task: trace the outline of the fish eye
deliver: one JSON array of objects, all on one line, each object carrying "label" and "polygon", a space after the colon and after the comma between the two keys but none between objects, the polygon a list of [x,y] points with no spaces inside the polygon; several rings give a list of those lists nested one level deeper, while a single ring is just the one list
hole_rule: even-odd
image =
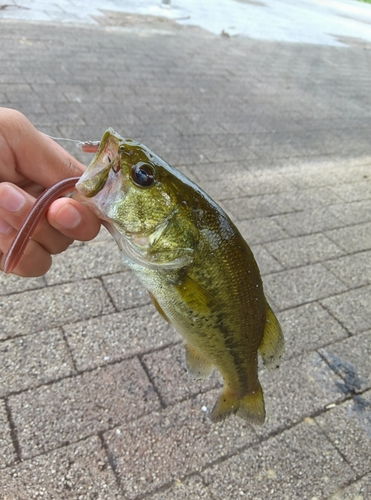
[{"label": "fish eye", "polygon": [[135,185],[142,187],[148,187],[153,183],[154,179],[154,172],[152,167],[148,164],[141,162],[132,167],[132,179]]}]

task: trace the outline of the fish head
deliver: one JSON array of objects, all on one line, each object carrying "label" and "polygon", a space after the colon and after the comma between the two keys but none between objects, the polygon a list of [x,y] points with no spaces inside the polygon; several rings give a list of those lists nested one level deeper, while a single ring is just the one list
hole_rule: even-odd
[{"label": "fish head", "polygon": [[[77,193],[75,198],[93,210],[115,238],[122,252],[135,261],[147,265],[175,266],[184,262],[185,254],[189,256],[191,249],[188,244],[193,238],[186,242],[181,238],[177,240],[169,227],[176,217],[180,231],[183,224],[184,234],[194,233],[191,210],[187,210],[187,203],[184,199],[184,181],[179,173],[142,144],[122,137],[113,130],[109,128],[103,135],[98,151],[90,164],[76,185]],[[162,248],[159,242],[162,236]]]}]

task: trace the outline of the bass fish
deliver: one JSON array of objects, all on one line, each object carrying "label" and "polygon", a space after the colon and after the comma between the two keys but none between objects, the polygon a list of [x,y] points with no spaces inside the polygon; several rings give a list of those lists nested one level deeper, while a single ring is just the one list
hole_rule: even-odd
[{"label": "bass fish", "polygon": [[88,168],[80,178],[65,179],[48,189],[37,201],[9,250],[4,263],[4,272],[11,272],[19,261],[32,233],[54,199],[76,187],[77,191],[73,197],[94,211],[116,240],[124,261],[134,272],[147,290],[156,309],[184,338],[186,363],[189,373],[196,378],[206,378],[216,366],[224,381],[223,390],[211,413],[211,418],[215,423],[234,413],[253,424],[263,424],[265,419],[263,392],[258,377],[258,350],[267,369],[278,367],[285,346],[280,326],[265,297],[259,270],[251,250],[225,212],[200,188],[140,143],[125,139],[109,128],[103,136],[96,154]]},{"label": "bass fish", "polygon": [[273,368],[278,366],[283,353],[284,343],[280,326],[265,297],[258,267],[251,250],[225,212],[199,187],[140,143],[125,139],[109,128],[104,134],[95,157],[76,185],[78,195],[74,197],[91,208],[98,216],[116,240],[125,264],[131,268],[147,290],[155,307],[162,317],[184,337],[186,365],[189,373],[197,378],[206,378],[216,366],[224,380],[224,388],[211,413],[211,419],[216,422],[233,413],[254,424],[262,424],[266,418],[262,389],[258,379],[258,350],[266,367]]}]

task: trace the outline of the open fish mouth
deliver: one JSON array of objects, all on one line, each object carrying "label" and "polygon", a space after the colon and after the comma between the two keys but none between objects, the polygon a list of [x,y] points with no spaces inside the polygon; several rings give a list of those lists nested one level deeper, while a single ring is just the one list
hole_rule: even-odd
[{"label": "open fish mouth", "polygon": [[89,166],[76,185],[76,188],[81,195],[87,198],[92,198],[103,188],[108,178],[111,169],[114,173],[118,173],[120,169],[120,160],[118,140],[116,138],[111,136],[105,140],[108,130],[104,135],[97,152]]},{"label": "open fish mouth", "polygon": [[76,192],[73,197],[78,201],[86,205],[96,213],[100,219],[110,222],[109,213],[109,207],[115,204],[123,199],[125,195],[123,184],[122,174],[120,168],[120,161],[119,144],[117,138],[110,136],[110,130],[105,133],[100,144],[98,151],[87,169],[80,178],[76,185]]},{"label": "open fish mouth", "polygon": [[76,186],[76,191],[73,196],[74,199],[87,206],[96,213],[97,216],[102,220],[111,224],[112,220],[109,213],[111,208],[124,199],[125,193],[121,188],[121,183],[119,178],[121,178],[121,172],[115,173],[110,167],[107,172],[103,172],[103,180],[97,180],[92,177],[87,180],[95,183],[94,190],[87,188],[85,184],[78,182]]}]

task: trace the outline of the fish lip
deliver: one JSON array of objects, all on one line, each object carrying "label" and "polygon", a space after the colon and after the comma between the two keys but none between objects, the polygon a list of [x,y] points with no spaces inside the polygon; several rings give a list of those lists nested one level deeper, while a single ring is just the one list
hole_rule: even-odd
[{"label": "fish lip", "polygon": [[[116,168],[120,166],[120,156],[119,149],[120,143],[113,129],[109,128],[102,137],[98,150],[87,169],[85,171],[80,178],[75,187],[80,194],[86,198],[92,198],[104,188],[111,169],[115,170]],[[94,182],[94,178],[96,178],[96,182]]]}]

